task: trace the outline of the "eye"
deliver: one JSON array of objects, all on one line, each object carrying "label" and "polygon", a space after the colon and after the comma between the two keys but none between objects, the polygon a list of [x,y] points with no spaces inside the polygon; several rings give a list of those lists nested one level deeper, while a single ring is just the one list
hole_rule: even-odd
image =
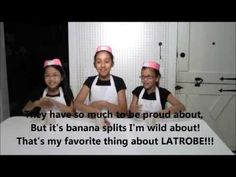
[{"label": "eye", "polygon": [[141,76],[139,77],[143,80],[146,79],[150,80],[154,78],[154,76],[146,75],[148,76]]}]

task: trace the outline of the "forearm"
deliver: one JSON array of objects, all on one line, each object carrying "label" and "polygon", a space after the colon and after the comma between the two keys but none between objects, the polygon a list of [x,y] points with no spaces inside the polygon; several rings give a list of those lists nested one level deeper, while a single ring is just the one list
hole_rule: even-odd
[{"label": "forearm", "polygon": [[126,115],[127,111],[127,108],[123,107],[125,106],[120,106],[115,104],[109,103],[111,102],[106,102],[105,105],[105,109],[107,109],[108,110],[114,114],[118,113],[117,112],[121,113],[125,113]]},{"label": "forearm", "polygon": [[62,112],[69,113],[74,113],[73,105],[69,106],[63,104],[59,102],[54,102],[55,106]]},{"label": "forearm", "polygon": [[130,106],[130,112],[134,113],[138,112],[137,107],[138,106]]},{"label": "forearm", "polygon": [[100,112],[99,109],[93,107],[89,105],[87,105],[83,103],[75,103],[75,110],[77,110],[87,113],[95,113]]}]

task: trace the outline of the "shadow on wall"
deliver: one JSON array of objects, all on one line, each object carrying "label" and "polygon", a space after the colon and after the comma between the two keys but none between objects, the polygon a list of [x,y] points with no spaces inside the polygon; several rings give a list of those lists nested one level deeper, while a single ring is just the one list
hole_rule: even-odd
[{"label": "shadow on wall", "polygon": [[9,95],[10,111],[10,116],[18,116],[22,115],[22,109],[28,100],[34,88],[40,86],[43,81],[43,70],[42,66],[45,59],[50,59],[56,57],[60,57],[65,67],[68,76],[69,78],[68,50],[68,22],[48,23],[36,23],[14,22],[4,22],[5,40],[6,55],[7,73]]}]

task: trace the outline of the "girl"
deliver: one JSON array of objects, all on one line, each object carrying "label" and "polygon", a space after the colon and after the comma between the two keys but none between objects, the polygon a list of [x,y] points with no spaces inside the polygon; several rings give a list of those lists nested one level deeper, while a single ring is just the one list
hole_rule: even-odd
[{"label": "girl", "polygon": [[[127,113],[127,105],[125,92],[126,86],[122,78],[109,74],[114,64],[112,50],[110,46],[98,46],[94,58],[94,65],[99,75],[88,77],[84,83],[75,100],[75,109],[78,109],[83,112],[90,113],[98,113],[107,110],[115,114],[118,112],[123,113]],[[88,94],[90,103],[87,105],[84,103]]]},{"label": "girl", "polygon": [[43,88],[34,93],[28,102],[23,109],[23,112],[39,113],[39,111],[42,112],[49,112],[50,110],[54,112],[62,112],[73,113],[73,100],[74,98],[71,90],[68,85],[67,80],[64,69],[63,68],[60,59],[56,58],[52,60],[46,60],[44,63],[44,82],[45,84]]},{"label": "girl", "polygon": [[[153,61],[149,61],[144,63],[141,70],[141,75],[140,77],[143,84],[143,86],[136,87],[133,91],[132,93],[133,95],[132,100],[130,106],[130,111],[134,113],[139,112],[161,112],[168,113],[166,112],[174,113],[176,112],[185,110],[185,108],[183,104],[176,98],[166,89],[161,87],[159,87],[159,82],[161,75],[159,71],[160,66],[157,62]],[[167,101],[173,106],[170,107],[165,109],[165,105]]]}]

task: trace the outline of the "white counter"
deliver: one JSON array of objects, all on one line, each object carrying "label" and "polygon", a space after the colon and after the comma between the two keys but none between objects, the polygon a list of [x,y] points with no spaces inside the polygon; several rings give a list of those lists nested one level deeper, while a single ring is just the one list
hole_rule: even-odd
[{"label": "white counter", "polygon": [[[157,119],[156,126],[162,128],[161,130],[149,131],[148,132],[146,122],[131,118],[132,119],[125,118],[121,119],[115,118],[109,120],[113,129],[110,133],[101,130],[97,131],[78,131],[78,126],[82,126],[85,128],[89,126],[93,128],[95,127],[94,120],[85,118],[75,118],[71,119],[67,118],[56,118],[55,131],[50,130],[50,125],[44,125],[43,121],[38,121],[32,118],[20,117],[11,117],[1,123],[1,155],[234,155],[231,151],[207,124],[203,119]],[[178,125],[184,128],[188,127],[194,131],[170,131],[170,127]],[[155,143],[153,144],[148,144],[134,145],[130,142],[138,139],[141,143]],[[74,131],[66,131],[66,125],[71,128],[73,125]],[[33,131],[32,125],[35,125],[39,128],[38,131]],[[105,144],[109,138],[113,144]],[[86,140],[88,144],[83,144]],[[62,131],[59,131],[61,125]],[[132,127],[132,131],[130,131],[130,127]],[[71,144],[76,142],[79,144]],[[138,128],[145,128],[143,130]],[[56,144],[49,144],[53,142]],[[137,127],[138,131],[135,130]]]}]

